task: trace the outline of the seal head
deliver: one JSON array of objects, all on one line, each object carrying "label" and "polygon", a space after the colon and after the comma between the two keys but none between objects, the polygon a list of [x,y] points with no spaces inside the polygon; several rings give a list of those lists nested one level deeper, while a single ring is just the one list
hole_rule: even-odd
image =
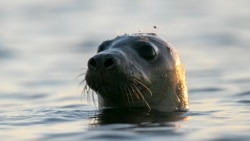
[{"label": "seal head", "polygon": [[187,88],[185,78],[185,72],[179,58],[177,51],[167,42],[153,33],[140,33],[136,34],[119,36],[111,40],[104,41],[99,47],[96,55],[89,59],[88,64],[88,69],[85,78],[88,87],[95,91],[98,97],[98,103],[100,108],[111,107],[146,107],[154,110],[166,112],[177,111],[184,111],[188,109],[188,99]]}]

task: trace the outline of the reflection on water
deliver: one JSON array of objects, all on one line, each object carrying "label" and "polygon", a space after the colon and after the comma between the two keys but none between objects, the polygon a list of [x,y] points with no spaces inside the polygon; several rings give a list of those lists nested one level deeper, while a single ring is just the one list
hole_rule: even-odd
[{"label": "reflection on water", "polygon": [[[249,140],[250,125],[249,121],[250,111],[250,73],[249,58],[250,18],[249,0],[228,1],[224,0],[197,1],[193,0],[181,1],[162,0],[150,1],[121,1],[111,0],[106,4],[95,1],[63,0],[38,0],[34,1],[28,0],[0,1],[0,113],[0,135],[1,141],[32,140],[50,141],[57,140],[139,140],[149,141],[158,140],[237,140],[242,141]],[[156,32],[171,42],[178,51],[186,69],[190,103],[190,111],[186,113],[164,113],[154,112],[150,113],[136,109],[118,109],[98,111],[97,106],[89,104],[85,99],[80,100],[83,87],[78,85],[84,78],[75,79],[80,73],[85,73],[87,61],[96,51],[98,45],[104,40],[113,38],[118,34],[139,32]],[[152,28],[155,24],[157,29]]]},{"label": "reflection on water", "polygon": [[123,124],[121,123],[128,124],[139,124],[137,125],[148,123],[163,123],[176,121],[187,120],[188,118],[185,114],[185,112],[172,112],[166,113],[155,111],[150,111],[150,113],[147,109],[133,108],[135,109],[125,108],[116,108],[112,109],[107,109],[103,110],[98,114],[94,117],[91,117],[95,120],[94,121],[93,125],[97,125],[114,124]]}]

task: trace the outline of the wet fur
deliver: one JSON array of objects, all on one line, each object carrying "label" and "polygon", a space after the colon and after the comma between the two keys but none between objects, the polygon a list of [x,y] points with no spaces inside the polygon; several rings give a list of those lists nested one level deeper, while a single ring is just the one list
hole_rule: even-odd
[{"label": "wet fur", "polygon": [[[143,68],[140,66],[147,66],[146,64],[142,65],[136,63],[138,62],[142,63],[143,62],[139,57],[135,58],[127,56],[124,56],[123,52],[117,52],[114,54],[120,54],[124,59],[130,58],[129,60],[124,60],[125,68],[123,66],[116,71],[97,75],[88,70],[85,77],[87,81],[85,89],[92,90],[97,94],[98,98],[99,107],[147,107],[149,110],[154,109],[161,111],[184,111],[188,109],[188,102],[187,89],[185,77],[185,72],[183,67],[180,62],[179,57],[177,53],[171,46],[171,45],[164,41],[159,39],[156,35],[149,35],[140,34],[136,35],[132,35],[139,39],[143,39],[145,41],[154,42],[156,46],[166,46],[168,50],[167,50],[165,54],[171,54],[173,57],[158,57],[163,60],[157,60],[158,64],[154,64],[150,66]],[[165,61],[168,60],[168,61],[162,65],[166,65],[167,70],[162,70],[161,61]],[[130,35],[126,35],[119,37],[115,38],[114,41],[116,41],[125,38]],[[136,60],[131,60],[132,58]]]}]

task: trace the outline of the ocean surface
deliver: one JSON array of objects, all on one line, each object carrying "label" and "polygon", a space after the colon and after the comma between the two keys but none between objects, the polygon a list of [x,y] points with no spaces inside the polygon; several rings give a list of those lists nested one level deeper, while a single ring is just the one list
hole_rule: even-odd
[{"label": "ocean surface", "polygon": [[[89,1],[73,0],[1,0],[0,4],[0,141],[76,141],[80,140],[103,141],[125,141],[129,140],[142,141],[156,141],[175,140],[198,141],[202,140],[221,141],[250,141],[250,0],[244,0],[231,1],[225,0],[188,0],[184,1],[176,0],[139,0],[135,1],[131,0],[123,1],[113,0],[101,1],[93,0]],[[88,59],[95,54],[98,45],[103,41],[127,33],[137,33],[139,32],[154,32],[163,37],[173,44],[178,51],[185,67],[189,93],[190,110],[184,114],[172,113],[146,113],[136,109],[132,111],[122,110],[115,110],[99,111],[97,105],[87,99],[82,92],[84,85],[80,84],[86,71]]]}]

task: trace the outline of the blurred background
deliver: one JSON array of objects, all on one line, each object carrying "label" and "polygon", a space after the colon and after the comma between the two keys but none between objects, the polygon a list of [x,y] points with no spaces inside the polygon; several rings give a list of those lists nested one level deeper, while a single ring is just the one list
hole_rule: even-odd
[{"label": "blurred background", "polygon": [[[160,0],[136,0],[119,1],[113,0],[100,1],[94,0],[90,1],[74,0],[8,0],[0,2],[0,120],[1,140],[53,140],[53,133],[61,135],[65,133],[72,133],[69,138],[76,139],[73,133],[83,133],[95,138],[97,134],[92,134],[88,132],[89,112],[98,109],[80,96],[84,85],[79,85],[85,75],[78,77],[78,75],[86,72],[88,58],[95,54],[98,45],[103,41],[126,33],[149,32],[154,32],[168,40],[178,50],[186,70],[189,92],[191,111],[207,115],[199,117],[191,114],[192,119],[185,124],[185,128],[181,128],[182,136],[172,135],[173,139],[180,139],[184,137],[191,140],[227,138],[226,134],[231,134],[230,138],[245,140],[249,137],[250,125],[249,121],[250,111],[250,53],[250,1],[246,0],[229,1],[225,0],[188,0],[184,1]],[[209,123],[193,126],[193,125],[205,121]],[[158,139],[165,139],[164,134],[161,134]],[[143,138],[135,135],[135,139],[141,140]],[[72,122],[65,124],[65,120]],[[223,126],[217,127],[218,123]],[[100,130],[99,134],[104,133]],[[204,128],[208,130],[199,130]]]}]

